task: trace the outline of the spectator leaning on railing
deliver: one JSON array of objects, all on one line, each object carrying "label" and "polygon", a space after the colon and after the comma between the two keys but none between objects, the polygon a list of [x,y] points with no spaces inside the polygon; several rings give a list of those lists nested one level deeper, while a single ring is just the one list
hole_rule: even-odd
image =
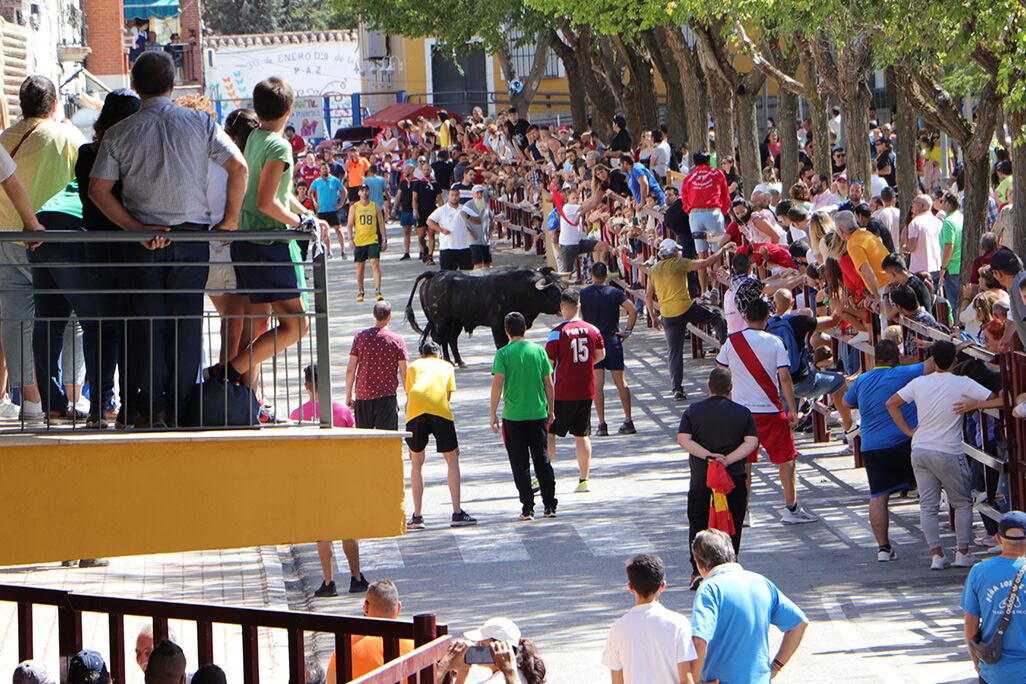
[{"label": "spectator leaning on railing", "polygon": [[[29,76],[19,89],[19,100],[23,118],[0,134],[0,175],[4,192],[0,197],[0,230],[11,231],[22,230],[39,231],[44,229],[33,214],[73,179],[78,147],[86,141],[76,127],[55,121],[58,102],[54,83],[42,76]],[[0,242],[0,310],[3,316],[2,337],[10,387],[20,389],[22,404],[21,419],[38,422],[43,416],[32,355],[33,320],[35,316],[32,279],[28,264],[28,248],[24,243]]]}]

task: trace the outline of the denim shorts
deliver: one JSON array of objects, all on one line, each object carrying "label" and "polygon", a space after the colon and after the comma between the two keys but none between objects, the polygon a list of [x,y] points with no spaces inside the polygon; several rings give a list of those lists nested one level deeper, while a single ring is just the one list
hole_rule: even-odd
[{"label": "denim shorts", "polygon": [[691,231],[695,241],[695,247],[698,252],[706,252],[709,248],[709,242],[717,241],[725,232],[724,214],[718,209],[714,208],[692,209],[689,215]]},{"label": "denim shorts", "polygon": [[820,371],[810,371],[804,379],[794,384],[794,393],[796,398],[812,398],[834,393],[845,385],[846,381],[845,376],[839,373]]}]

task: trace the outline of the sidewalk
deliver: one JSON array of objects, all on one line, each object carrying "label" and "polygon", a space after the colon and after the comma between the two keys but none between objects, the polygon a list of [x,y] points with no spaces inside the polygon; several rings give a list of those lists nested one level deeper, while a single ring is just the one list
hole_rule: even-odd
[{"label": "sidewalk", "polygon": [[[76,592],[130,598],[191,602],[261,608],[288,609],[286,590],[277,549],[273,546],[114,558],[108,567],[86,569],[66,568],[56,565],[0,568],[0,583],[70,590]],[[283,631],[263,629],[260,633],[261,677],[270,682],[288,681],[287,638]],[[38,606],[34,612],[35,655],[54,673],[58,672],[58,638],[56,609]],[[214,625],[215,660],[227,673],[230,681],[241,681],[242,667],[239,630],[223,625]],[[0,677],[7,678],[17,664],[18,650],[16,607],[12,604],[0,604]],[[86,613],[83,617],[83,647],[97,650],[106,657],[110,650],[106,616]],[[134,662],[135,639],[143,622],[142,618],[126,616],[125,623],[128,683],[143,682],[142,673]],[[170,622],[173,638],[184,648],[192,672],[196,663],[196,635],[193,623]]]}]

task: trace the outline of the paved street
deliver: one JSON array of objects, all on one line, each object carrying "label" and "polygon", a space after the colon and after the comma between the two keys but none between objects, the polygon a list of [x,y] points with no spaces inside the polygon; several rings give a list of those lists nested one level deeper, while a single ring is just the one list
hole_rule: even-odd
[{"label": "paved street", "polygon": [[[608,625],[630,607],[622,563],[631,552],[654,551],[662,555],[670,571],[664,604],[687,614],[691,608],[685,510],[688,475],[685,455],[676,447],[675,435],[681,407],[667,398],[661,336],[640,326],[626,348],[638,436],[595,438],[590,494],[575,494],[577,471],[571,440],[560,441],[556,456],[558,519],[516,523],[519,508],[504,449],[486,425],[493,345],[487,329],[460,341],[468,369],[458,371],[454,408],[461,439],[464,507],[481,521],[477,528],[449,529],[449,508],[443,459],[429,451],[425,516],[428,527],[399,539],[363,541],[364,572],[369,579],[390,578],[398,584],[405,616],[431,611],[456,634],[494,616],[509,616],[538,644],[553,684],[607,682],[608,674],[599,662]],[[891,530],[900,561],[878,565],[868,522],[865,475],[838,443],[820,447],[801,443],[800,494],[805,507],[823,518],[821,523],[788,528],[777,523],[782,497],[773,468],[757,466],[752,503],[755,526],[745,530],[741,559],[746,567],[766,574],[807,612],[813,623],[800,650],[777,682],[968,682],[973,674],[962,641],[961,615],[956,606],[965,571],[929,572],[929,554],[918,531],[918,508],[914,501],[899,500]],[[205,601],[359,614],[361,597],[312,598],[321,578],[313,544],[120,559],[104,570],[21,568],[0,570],[0,582],[62,587],[121,595]],[[330,262],[334,363],[332,378],[337,400],[342,398],[345,362],[353,332],[370,323],[372,301],[356,304],[351,261]],[[400,240],[394,234],[385,263],[384,292],[400,313],[421,263],[397,261]],[[14,667],[16,630],[11,606],[0,606],[0,674]],[[700,397],[712,361],[687,361],[686,389],[691,397]],[[55,661],[56,629],[54,620],[37,617],[38,653]],[[285,681],[284,658],[274,655],[261,663],[266,682]],[[237,642],[233,638],[222,651],[230,673],[239,674]],[[606,392],[610,427],[615,430],[622,417],[611,385]],[[540,342],[556,319],[542,317],[528,336]],[[499,262],[533,264],[535,259],[499,249]],[[106,638],[102,624],[87,621],[86,628],[103,651]],[[417,337],[397,316],[394,326],[414,350]],[[331,648],[325,639],[310,642],[325,664]],[[264,642],[280,654],[285,635],[268,634]],[[349,584],[344,561],[338,548],[340,590]],[[945,543],[950,547],[953,537],[945,525]],[[181,630],[187,644],[193,631]]]}]

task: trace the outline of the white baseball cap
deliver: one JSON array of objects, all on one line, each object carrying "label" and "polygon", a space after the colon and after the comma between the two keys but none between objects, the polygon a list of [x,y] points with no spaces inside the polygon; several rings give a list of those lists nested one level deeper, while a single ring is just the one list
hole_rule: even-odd
[{"label": "white baseball cap", "polygon": [[512,644],[518,644],[521,638],[521,632],[517,625],[511,620],[507,618],[491,618],[478,628],[464,633],[464,637],[471,641],[477,642],[491,639],[508,642]]},{"label": "white baseball cap", "polygon": [[673,255],[671,254],[681,249],[680,245],[672,239],[666,238],[660,242],[658,249],[658,256],[661,258],[666,258]]}]

